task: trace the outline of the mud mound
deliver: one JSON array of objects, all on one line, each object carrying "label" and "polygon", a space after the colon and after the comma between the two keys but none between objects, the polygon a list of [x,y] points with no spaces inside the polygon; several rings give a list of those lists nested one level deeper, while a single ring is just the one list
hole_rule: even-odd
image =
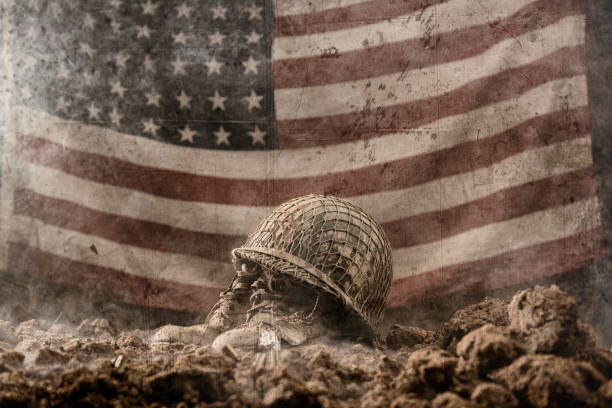
[{"label": "mud mound", "polygon": [[537,287],[518,293],[509,304],[491,298],[457,312],[434,333],[415,327],[392,326],[384,345],[375,349],[363,344],[327,339],[280,351],[277,366],[267,371],[255,363],[258,357],[253,351],[239,351],[238,356],[213,352],[210,347],[179,343],[151,343],[152,332],[142,331],[118,332],[108,320],[91,318],[74,327],[40,320],[30,320],[18,323],[0,322],[0,407],[141,407],[385,407],[445,408],[460,407],[607,407],[612,405],[612,352],[597,344],[589,326],[578,320],[576,305],[571,297],[554,287]]}]

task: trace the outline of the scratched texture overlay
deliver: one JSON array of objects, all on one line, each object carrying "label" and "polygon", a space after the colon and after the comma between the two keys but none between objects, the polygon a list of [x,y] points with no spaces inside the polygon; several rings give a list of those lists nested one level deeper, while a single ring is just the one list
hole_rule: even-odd
[{"label": "scratched texture overlay", "polygon": [[2,29],[3,94],[0,268],[34,281],[101,295],[117,303],[188,312],[207,311],[233,276],[229,250],[242,244],[269,210],[292,197],[319,192],[350,199],[381,222],[393,247],[394,279],[389,306],[401,306],[458,293],[505,287],[574,270],[604,255],[599,204],[595,190],[588,108],[585,54],[585,2],[581,0],[224,0],[71,0],[4,1]]}]

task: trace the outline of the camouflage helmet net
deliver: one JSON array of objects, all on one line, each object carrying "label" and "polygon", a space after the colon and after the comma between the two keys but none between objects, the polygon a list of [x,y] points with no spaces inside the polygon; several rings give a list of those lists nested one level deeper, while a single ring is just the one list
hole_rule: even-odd
[{"label": "camouflage helmet net", "polygon": [[248,238],[243,246],[233,251],[234,262],[245,260],[253,262],[274,272],[283,274],[331,295],[342,302],[349,311],[356,315],[371,335],[375,335],[380,324],[390,289],[392,277],[392,266],[390,245],[382,228],[372,217],[355,205],[345,200],[329,196],[307,195],[286,202],[273,211]]}]

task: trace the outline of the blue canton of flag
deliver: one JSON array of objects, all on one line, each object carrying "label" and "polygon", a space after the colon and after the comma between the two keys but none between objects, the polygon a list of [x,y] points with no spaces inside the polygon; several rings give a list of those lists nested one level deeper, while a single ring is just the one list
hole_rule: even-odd
[{"label": "blue canton of flag", "polygon": [[75,1],[34,0],[15,8],[14,21],[17,31],[14,47],[21,51],[15,61],[16,83],[23,104],[42,109],[63,118],[110,128],[120,132],[143,136],[174,144],[207,148],[234,149],[263,149],[275,146],[273,123],[273,101],[270,76],[271,12],[253,1],[128,1],[114,0],[103,2],[91,0]]}]

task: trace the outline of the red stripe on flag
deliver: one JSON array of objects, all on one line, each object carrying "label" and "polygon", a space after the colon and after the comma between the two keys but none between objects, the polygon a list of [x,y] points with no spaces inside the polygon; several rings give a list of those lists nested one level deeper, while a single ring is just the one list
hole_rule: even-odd
[{"label": "red stripe on flag", "polygon": [[192,231],[160,224],[107,213],[90,209],[74,203],[41,195],[26,189],[16,189],[14,197],[15,203],[14,210],[15,214],[36,218],[47,224],[96,236],[118,243],[166,252],[190,255],[212,260],[227,262],[230,257],[230,251],[245,242],[246,237]]},{"label": "red stripe on flag", "polygon": [[129,304],[184,311],[201,312],[209,310],[219,299],[220,289],[188,285],[169,281],[152,279],[130,275],[120,271],[71,260],[44,252],[24,244],[10,243],[8,261],[10,269],[27,277],[43,279],[69,287],[76,287],[84,291],[93,291],[106,294],[110,299]]},{"label": "red stripe on flag", "polygon": [[[437,297],[459,292],[479,291],[506,286],[549,276],[580,267],[593,258],[600,258],[606,253],[601,239],[602,229],[598,228],[574,236],[506,253],[497,257],[449,267],[393,282],[388,307],[398,307],[415,303],[435,293]],[[177,310],[201,312],[210,309],[218,299],[220,289],[195,286],[134,276],[116,270],[74,261],[44,252],[23,244],[11,243],[9,250],[9,268],[28,277],[42,278],[57,283],[87,291],[94,291],[107,294],[109,298],[123,303]]]},{"label": "red stripe on flag", "polygon": [[513,251],[491,258],[449,267],[396,281],[392,286],[388,307],[398,307],[415,303],[433,295],[439,297],[459,292],[482,291],[539,279],[581,267],[590,260],[604,256],[605,250],[602,240],[602,232],[601,227],[569,237]]},{"label": "red stripe on flag", "polygon": [[569,204],[595,195],[595,188],[592,168],[572,172],[500,191],[479,200],[445,210],[422,214],[383,224],[385,230],[393,248],[409,247],[437,241],[481,226],[522,216],[534,212]]},{"label": "red stripe on flag", "polygon": [[81,178],[180,200],[239,205],[264,206],[277,205],[296,196],[317,192],[343,196],[353,196],[410,187],[440,178],[481,168],[523,151],[583,136],[588,133],[588,113],[586,107],[539,116],[503,133],[483,140],[464,143],[453,148],[370,166],[354,170],[313,177],[289,179],[255,180],[233,179],[197,175],[141,166],[117,159],[69,149],[43,139],[24,136],[18,137],[22,157],[31,162],[58,169]]},{"label": "red stripe on flag", "polygon": [[279,144],[281,148],[290,149],[335,144],[378,137],[387,133],[413,129],[433,122],[438,119],[467,112],[487,105],[517,97],[529,90],[554,79],[567,78],[585,73],[584,46],[568,47],[560,49],[533,63],[504,71],[496,75],[481,78],[444,94],[407,103],[376,108],[372,107],[361,111],[324,117],[278,121]]},{"label": "red stripe on flag", "polygon": [[323,58],[316,56],[273,61],[272,74],[275,89],[308,87],[369,78],[396,73],[400,76],[403,72],[467,58],[483,52],[492,46],[504,40],[537,30],[554,23],[567,16],[584,13],[584,0],[541,0],[527,6],[512,16],[497,22],[484,24],[441,34],[435,37],[435,52],[425,46],[423,38],[385,44],[342,53],[336,58]]},{"label": "red stripe on flag", "polygon": [[428,7],[433,4],[440,4],[441,0],[371,0],[352,5],[305,14],[285,16],[280,16],[275,19],[275,37],[302,35],[349,28],[389,19],[413,12]]},{"label": "red stripe on flag", "polygon": [[[595,195],[592,167],[503,190],[476,201],[448,209],[405,218],[383,224],[392,247],[396,249],[423,244],[446,238],[481,226],[522,216],[533,212],[569,204]],[[244,243],[247,237],[222,234],[201,233],[114,215],[92,210],[73,203],[44,196],[26,189],[17,189],[15,195],[15,214],[36,218],[47,224],[96,236],[115,242],[155,250],[190,255],[227,263],[230,258],[230,251]]]}]

